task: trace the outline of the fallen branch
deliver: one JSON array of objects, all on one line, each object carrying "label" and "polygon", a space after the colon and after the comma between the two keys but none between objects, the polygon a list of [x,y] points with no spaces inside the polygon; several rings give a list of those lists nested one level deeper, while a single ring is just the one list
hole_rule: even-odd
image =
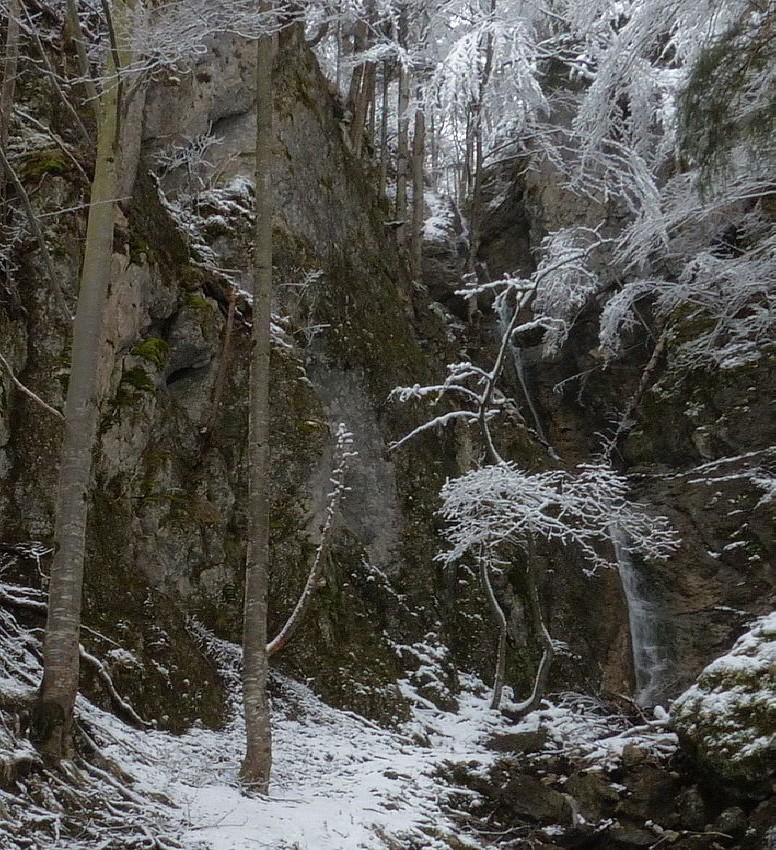
[{"label": "fallen branch", "polygon": [[134,722],[144,728],[153,728],[154,724],[141,718],[130,704],[120,695],[116,689],[111,676],[106,666],[101,660],[87,652],[83,646],[79,646],[79,654],[80,658],[92,667],[97,673],[98,677],[105,687],[116,707]]}]

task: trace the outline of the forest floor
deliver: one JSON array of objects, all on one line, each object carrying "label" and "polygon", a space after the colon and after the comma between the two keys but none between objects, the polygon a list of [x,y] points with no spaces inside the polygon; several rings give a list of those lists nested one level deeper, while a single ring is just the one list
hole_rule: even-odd
[{"label": "forest floor", "polygon": [[[92,753],[67,774],[45,768],[5,711],[0,732],[0,847],[4,850],[361,850],[458,850],[502,846],[512,830],[483,812],[480,789],[488,789],[493,771],[521,734],[540,743],[537,758],[565,758],[599,767],[618,758],[628,743],[664,751],[674,748],[673,736],[645,725],[640,729],[591,698],[566,693],[516,724],[500,711],[490,709],[490,690],[473,676],[461,674],[457,711],[440,710],[414,689],[409,679],[399,684],[412,706],[412,719],[395,729],[385,729],[353,713],[326,706],[306,685],[276,674],[273,678],[273,772],[269,796],[248,794],[237,778],[245,741],[239,697],[240,648],[202,633],[230,694],[231,720],[221,731],[195,727],[182,735],[131,727],[79,696],[79,722]],[[37,638],[0,607],[0,648],[6,661],[0,684],[3,705],[32,694],[39,671]],[[548,845],[560,827],[530,817],[533,830],[546,831]],[[556,801],[564,795],[548,790]]]},{"label": "forest floor", "polygon": [[[437,709],[404,682],[403,691],[413,702],[413,719],[396,730],[387,730],[357,715],[327,706],[305,685],[277,675],[273,684],[273,772],[270,796],[247,795],[236,776],[245,743],[237,684],[239,649],[219,641],[221,659],[231,660],[223,675],[232,688],[232,720],[225,730],[193,729],[181,737],[158,732],[140,733],[119,723],[110,715],[92,716],[91,723],[101,730],[101,748],[135,778],[135,792],[152,799],[162,795],[170,800],[168,831],[184,849],[202,845],[213,850],[388,850],[419,848],[445,850],[494,846],[486,830],[477,828],[467,810],[477,802],[477,792],[452,780],[456,767],[464,769],[467,777],[487,780],[488,771],[504,755],[494,743],[502,736],[541,732],[547,754],[564,751],[598,764],[619,756],[627,742],[633,743],[632,727],[601,713],[583,697],[546,705],[518,724],[489,707],[491,692],[476,677],[462,676],[457,712]],[[665,732],[639,739],[648,746],[666,746]]]}]

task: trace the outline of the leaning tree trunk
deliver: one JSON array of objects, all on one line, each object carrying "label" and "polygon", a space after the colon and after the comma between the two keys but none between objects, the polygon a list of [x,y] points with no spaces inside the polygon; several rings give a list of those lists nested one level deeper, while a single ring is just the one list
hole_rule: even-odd
[{"label": "leaning tree trunk", "polygon": [[273,39],[266,34],[257,41],[257,69],[256,200],[256,215],[254,255],[252,346],[251,350],[248,452],[249,470],[248,514],[249,522],[244,614],[243,649],[243,697],[246,728],[246,753],[241,770],[242,780],[261,793],[267,793],[271,766],[271,733],[267,688],[268,670],[267,637],[267,602],[269,555],[270,469],[269,425],[270,321],[272,277],[272,211],[270,166],[272,142],[272,79]]},{"label": "leaning tree trunk", "polygon": [[[79,638],[89,490],[99,411],[98,385],[101,364],[105,353],[104,325],[112,255],[115,208],[120,168],[120,129],[121,85],[115,83],[118,53],[109,50],[106,73],[107,81],[99,103],[98,138],[94,177],[91,190],[84,259],[73,329],[72,357],[65,407],[65,420],[55,522],[55,552],[51,570],[48,613],[43,650],[43,678],[32,720],[32,737],[41,751],[56,761],[71,756],[74,706],[78,688],[79,668]],[[123,36],[127,32],[132,13],[131,3],[116,0],[113,5],[115,31]]]}]

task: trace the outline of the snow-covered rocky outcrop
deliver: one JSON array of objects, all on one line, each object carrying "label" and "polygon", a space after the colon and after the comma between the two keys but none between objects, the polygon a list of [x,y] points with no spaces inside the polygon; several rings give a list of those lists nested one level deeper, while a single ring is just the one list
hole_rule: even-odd
[{"label": "snow-covered rocky outcrop", "polygon": [[776,611],[755,621],[747,632],[739,638],[730,652],[709,664],[700,675],[697,682],[677,699],[672,710],[676,729],[703,762],[727,779],[753,781],[764,780],[776,773]]}]

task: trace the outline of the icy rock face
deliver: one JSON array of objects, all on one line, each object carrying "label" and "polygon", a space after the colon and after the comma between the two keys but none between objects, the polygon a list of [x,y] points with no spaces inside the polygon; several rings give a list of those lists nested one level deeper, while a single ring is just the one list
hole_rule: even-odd
[{"label": "icy rock face", "polygon": [[776,612],[756,620],[750,630],[738,640],[731,651],[706,667],[695,684],[676,700],[671,710],[676,730],[702,762],[726,779],[750,781],[767,780],[776,770]]}]

